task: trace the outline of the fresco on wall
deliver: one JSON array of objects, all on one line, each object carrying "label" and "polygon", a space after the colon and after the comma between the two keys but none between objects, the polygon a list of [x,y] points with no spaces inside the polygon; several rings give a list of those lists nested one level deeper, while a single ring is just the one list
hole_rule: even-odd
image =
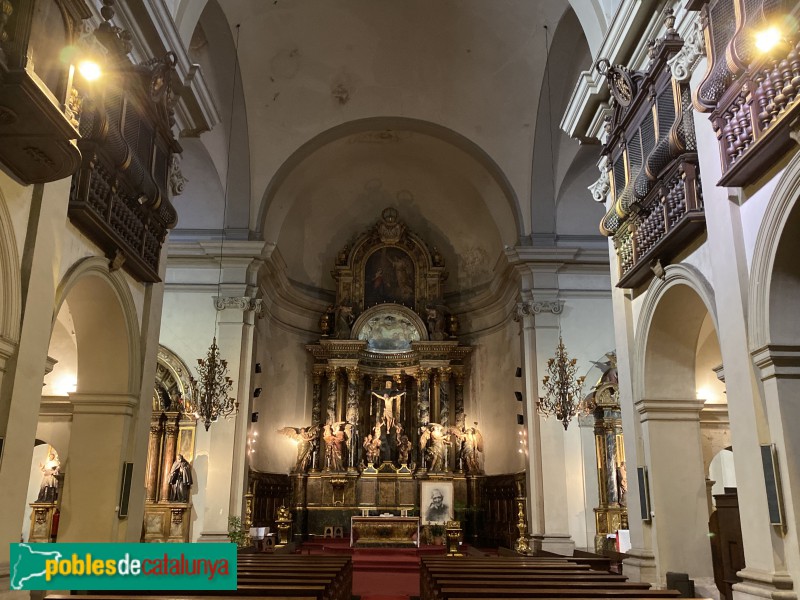
[{"label": "fresco on wall", "polygon": [[411,306],[414,302],[415,278],[414,263],[409,255],[401,249],[394,247],[382,247],[371,255],[366,262],[364,283],[365,291],[364,308],[387,302],[391,302]]},{"label": "fresco on wall", "polygon": [[382,311],[370,318],[364,325],[358,333],[357,339],[368,341],[367,349],[376,352],[403,352],[412,350],[412,342],[421,340],[421,336],[415,325],[404,315],[398,311],[392,311],[382,312],[386,309],[378,309]]}]

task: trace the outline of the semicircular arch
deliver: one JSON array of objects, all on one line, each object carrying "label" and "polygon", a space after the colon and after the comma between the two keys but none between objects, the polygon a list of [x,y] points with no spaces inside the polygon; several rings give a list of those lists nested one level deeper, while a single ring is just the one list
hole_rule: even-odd
[{"label": "semicircular arch", "polygon": [[[647,291],[637,323],[635,339],[636,358],[635,363],[637,371],[634,378],[634,397],[652,399],[674,397],[684,399],[694,397],[695,374],[694,369],[696,346],[699,332],[705,318],[711,316],[715,333],[719,330],[713,289],[701,272],[692,266],[683,264],[666,266],[664,279],[655,278]],[[671,369],[665,369],[663,365],[670,365]],[[674,325],[680,320],[680,328]]]},{"label": "semicircular arch", "polygon": [[751,352],[770,344],[791,342],[800,336],[800,326],[796,318],[796,299],[793,312],[791,304],[800,292],[800,283],[798,279],[798,270],[795,265],[797,253],[800,249],[800,215],[798,211],[798,200],[800,196],[800,153],[789,162],[769,201],[757,235],[753,253],[748,295],[748,335]]},{"label": "semicircular arch", "polygon": [[4,340],[13,344],[18,341],[20,333],[21,309],[21,286],[20,263],[13,226],[6,202],[0,188],[0,272],[4,274],[0,279],[0,344]]},{"label": "semicircular arch", "polygon": [[[323,147],[346,138],[374,132],[376,136],[385,135],[390,137],[399,132],[417,133],[437,139],[462,152],[484,170],[505,200],[505,206],[486,205],[496,225],[508,243],[516,243],[524,234],[524,223],[518,199],[508,178],[495,161],[478,145],[458,132],[438,124],[417,119],[385,116],[365,118],[347,122],[319,133],[297,149],[284,161],[270,181],[262,197],[255,229],[267,242],[274,242],[278,239],[281,228],[291,208],[291,204],[274,202],[276,195],[286,181],[299,166]],[[516,239],[509,239],[512,230]]]},{"label": "semicircular arch", "polygon": [[[80,393],[99,391],[110,393],[138,395],[141,376],[139,326],[136,306],[124,275],[119,271],[109,272],[107,259],[100,257],[88,257],[78,261],[67,271],[57,289],[52,325],[54,327],[60,309],[65,300],[70,299],[69,304],[75,326],[78,352],[78,389]],[[115,366],[110,370],[103,369],[106,364]]]}]

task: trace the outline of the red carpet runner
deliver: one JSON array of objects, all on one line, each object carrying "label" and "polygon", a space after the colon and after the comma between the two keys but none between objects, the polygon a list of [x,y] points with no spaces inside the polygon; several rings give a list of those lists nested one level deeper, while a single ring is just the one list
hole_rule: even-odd
[{"label": "red carpet runner", "polygon": [[328,540],[303,543],[300,551],[304,554],[337,554],[342,553],[353,554],[353,594],[364,600],[408,600],[413,596],[418,597],[420,593],[419,568],[419,555],[444,554],[445,550],[444,546],[425,546],[421,548],[397,549],[380,548],[360,549],[350,549],[348,540]]}]

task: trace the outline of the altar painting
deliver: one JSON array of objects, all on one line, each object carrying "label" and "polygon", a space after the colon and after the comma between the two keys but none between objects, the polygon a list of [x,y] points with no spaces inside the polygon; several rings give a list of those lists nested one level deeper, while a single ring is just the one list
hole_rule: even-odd
[{"label": "altar painting", "polygon": [[410,256],[402,250],[396,247],[382,247],[369,256],[365,266],[364,289],[365,308],[381,303],[392,302],[407,305],[413,305],[414,301],[415,281],[415,273],[414,264]]}]

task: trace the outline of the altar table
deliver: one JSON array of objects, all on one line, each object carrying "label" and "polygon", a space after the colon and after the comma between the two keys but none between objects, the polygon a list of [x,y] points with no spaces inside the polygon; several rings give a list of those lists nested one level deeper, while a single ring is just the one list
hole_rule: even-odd
[{"label": "altar table", "polygon": [[351,547],[419,547],[419,530],[420,522],[418,517],[378,516],[373,517],[351,516],[351,536],[350,543]]}]

